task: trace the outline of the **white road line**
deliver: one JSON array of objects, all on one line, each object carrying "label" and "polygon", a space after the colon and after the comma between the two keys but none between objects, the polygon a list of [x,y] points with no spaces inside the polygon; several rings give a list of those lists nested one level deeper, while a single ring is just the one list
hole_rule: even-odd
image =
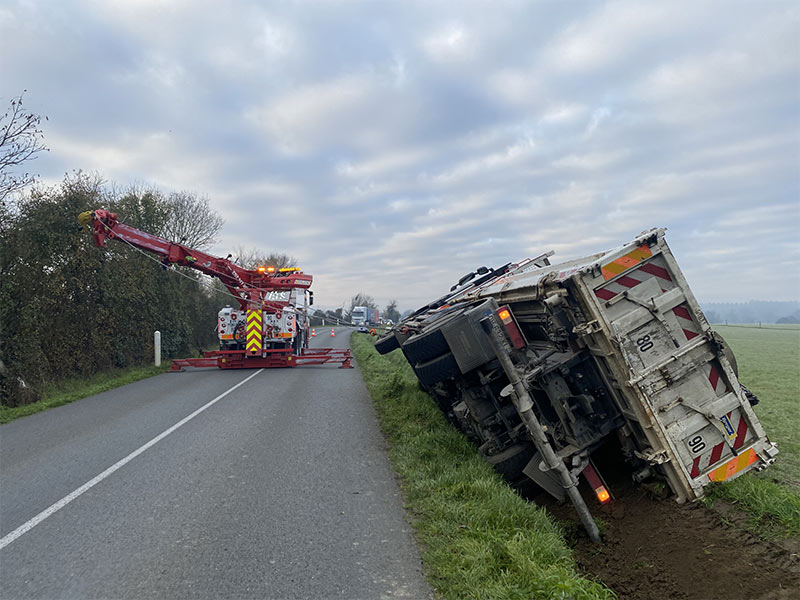
[{"label": "white road line", "polygon": [[43,511],[16,529],[0,539],[0,551],[43,521],[64,507],[135,458],[232,392],[259,374],[264,369],[260,369],[253,374],[207,403],[125,457]]}]

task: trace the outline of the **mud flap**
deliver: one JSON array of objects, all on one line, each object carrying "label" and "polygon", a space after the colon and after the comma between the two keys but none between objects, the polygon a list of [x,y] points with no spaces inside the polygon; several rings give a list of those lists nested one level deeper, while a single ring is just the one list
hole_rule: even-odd
[{"label": "mud flap", "polygon": [[552,496],[561,502],[565,497],[564,489],[558,477],[553,474],[549,471],[542,471],[541,467],[545,466],[541,455],[537,450],[522,472]]}]

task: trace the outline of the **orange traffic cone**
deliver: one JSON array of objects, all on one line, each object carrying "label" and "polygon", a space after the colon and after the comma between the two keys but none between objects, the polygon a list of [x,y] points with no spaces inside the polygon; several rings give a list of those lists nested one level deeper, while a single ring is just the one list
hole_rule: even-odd
[{"label": "orange traffic cone", "polygon": [[312,328],[311,333],[311,337],[315,337],[316,336],[315,329],[316,328]]},{"label": "orange traffic cone", "polygon": [[334,328],[331,328],[330,338],[331,337],[335,337],[335,333]]}]

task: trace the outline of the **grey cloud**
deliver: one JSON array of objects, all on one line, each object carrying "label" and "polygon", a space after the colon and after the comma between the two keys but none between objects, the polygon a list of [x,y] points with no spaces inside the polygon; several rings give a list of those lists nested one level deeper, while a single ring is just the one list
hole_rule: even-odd
[{"label": "grey cloud", "polygon": [[208,196],[228,222],[217,250],[223,255],[240,243],[294,254],[315,277],[319,304],[337,306],[359,290],[408,309],[449,287],[463,273],[482,264],[495,266],[554,248],[563,259],[614,246],[652,225],[669,226],[669,239],[701,300],[796,299],[800,294],[800,249],[794,240],[800,225],[800,174],[798,168],[800,17],[793,3],[501,3],[285,3],[268,6],[242,0],[222,9],[218,3],[175,3],[159,9],[144,4],[18,3],[0,13],[0,93],[11,96],[27,86],[29,107],[50,116],[45,133],[53,151],[35,166],[50,181],[73,168],[94,169],[117,182],[148,181],[169,189],[193,189]]}]

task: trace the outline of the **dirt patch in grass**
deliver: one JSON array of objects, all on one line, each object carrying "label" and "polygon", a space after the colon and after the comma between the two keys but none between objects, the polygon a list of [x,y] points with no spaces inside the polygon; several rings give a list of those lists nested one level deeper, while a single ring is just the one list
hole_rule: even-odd
[{"label": "dirt patch in grass", "polygon": [[593,544],[580,527],[570,505],[558,504],[545,494],[529,491],[528,495],[547,507],[548,511],[565,525],[579,569],[593,579],[599,580],[616,592],[619,598],[642,600],[723,598],[727,600],[780,599],[798,598],[800,594],[800,560],[792,545],[763,540],[734,525],[722,514],[698,504],[679,505],[672,500],[655,497],[653,493],[641,487],[614,481],[614,499],[608,505],[600,506],[586,494],[586,500],[601,525],[603,540],[601,544]]}]

